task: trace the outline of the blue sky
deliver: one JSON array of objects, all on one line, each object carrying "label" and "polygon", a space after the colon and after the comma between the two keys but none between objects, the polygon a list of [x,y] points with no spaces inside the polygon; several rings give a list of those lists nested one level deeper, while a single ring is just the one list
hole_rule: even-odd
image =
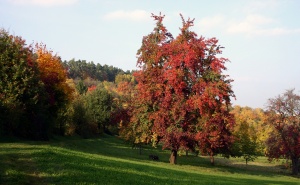
[{"label": "blue sky", "polygon": [[64,60],[77,59],[92,61],[96,63],[112,65],[127,70],[136,69],[136,53],[141,45],[142,37],[148,34],[153,30],[155,23],[150,17],[151,13],[157,14],[161,13],[166,15],[164,23],[167,28],[174,36],[178,35],[181,24],[180,12],[186,18],[195,18],[193,30],[200,36],[208,37],[215,37],[219,40],[219,44],[225,47],[222,57],[228,58],[231,62],[226,65],[228,69],[225,73],[235,80],[232,84],[237,100],[233,100],[233,104],[237,105],[264,108],[268,100],[282,93],[287,89],[295,88],[297,93],[300,94],[300,1],[296,0],[205,0],[189,0],[185,1],[173,0],[85,0],[0,0],[0,26],[15,35],[22,36],[28,43],[37,42],[43,42]]}]

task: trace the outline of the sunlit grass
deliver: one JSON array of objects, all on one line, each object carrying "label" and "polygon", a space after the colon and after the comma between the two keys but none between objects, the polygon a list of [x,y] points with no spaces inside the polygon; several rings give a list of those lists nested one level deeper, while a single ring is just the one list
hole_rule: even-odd
[{"label": "sunlit grass", "polygon": [[[256,162],[259,164],[251,163],[246,168],[239,159],[229,160],[217,157],[215,166],[210,166],[208,159],[204,157],[188,156],[182,156],[178,158],[178,165],[171,165],[168,163],[169,151],[163,151],[146,146],[143,146],[142,155],[139,155],[138,149],[133,149],[127,144],[115,137],[106,136],[98,139],[90,139],[84,140],[76,137],[68,138],[56,138],[49,142],[4,142],[0,143],[0,184],[234,184],[238,185],[243,184],[299,184],[299,178],[289,176],[287,172],[280,172],[270,169],[275,166],[268,163]],[[159,161],[152,161],[147,157],[151,154],[158,155],[160,159]]]}]

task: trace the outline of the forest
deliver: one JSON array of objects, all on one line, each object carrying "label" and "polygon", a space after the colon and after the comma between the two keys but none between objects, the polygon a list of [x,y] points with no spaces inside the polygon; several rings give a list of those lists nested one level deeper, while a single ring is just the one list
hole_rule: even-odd
[{"label": "forest", "polygon": [[265,108],[255,108],[232,105],[231,99],[235,97],[232,87],[230,76],[224,73],[228,59],[220,57],[224,48],[219,44],[216,38],[199,37],[189,29],[194,24],[192,19],[185,20],[182,16],[182,25],[180,34],[174,38],[163,24],[164,16],[160,15],[151,15],[157,24],[151,33],[143,37],[142,44],[137,53],[137,65],[140,70],[132,71],[125,71],[113,66],[96,64],[92,61],[72,59],[68,61],[64,61],[43,43],[33,43],[28,45],[22,37],[13,35],[4,29],[0,29],[0,137],[12,136],[25,139],[49,141],[54,135],[65,136],[72,136],[77,135],[83,138],[92,138],[106,134],[119,137],[135,146],[149,145],[155,147],[160,146],[164,149],[170,150],[170,164],[176,164],[179,152],[192,152],[205,156],[209,156],[211,164],[215,163],[214,156],[219,155],[226,157],[239,157],[244,159],[246,164],[250,161],[254,161],[258,156],[267,156],[270,161],[284,158],[291,167],[292,174],[297,175],[299,171],[300,145],[300,95],[296,93],[294,89],[290,89],[275,97],[270,97]]}]

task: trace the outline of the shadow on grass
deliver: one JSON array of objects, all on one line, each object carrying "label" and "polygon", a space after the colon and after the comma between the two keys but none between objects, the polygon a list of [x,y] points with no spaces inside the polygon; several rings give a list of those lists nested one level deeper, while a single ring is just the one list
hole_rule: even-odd
[{"label": "shadow on grass", "polygon": [[[161,150],[161,148],[156,149],[148,145],[143,145],[142,154],[143,155],[139,155],[139,149],[134,149],[128,144],[124,143],[124,141],[116,137],[109,136],[105,135],[107,136],[97,139],[77,139],[72,138],[69,140],[64,140],[52,143],[52,146],[57,146],[67,148],[75,151],[79,151],[88,153],[114,157],[118,157],[124,159],[139,161],[150,162],[149,155],[155,155],[159,156],[159,161],[156,163],[164,163],[169,164],[170,150]],[[196,167],[207,168],[211,169],[215,171],[225,172],[231,174],[239,174],[256,175],[268,177],[275,177],[279,175],[287,175],[287,173],[277,172],[272,171],[268,169],[268,167],[252,165],[252,164],[245,167],[241,167],[237,165],[224,165],[224,163],[219,163],[217,159],[215,167],[210,164],[210,160],[206,157],[198,157],[191,155],[187,156],[178,156],[178,165],[188,165]]]},{"label": "shadow on grass", "polygon": [[[145,145],[142,155],[119,139],[112,137],[105,137],[98,139],[83,140],[78,138],[57,138],[50,142],[29,142],[13,144],[4,144],[0,143],[0,184],[231,184],[235,185],[239,184],[285,184],[290,185],[299,184],[296,179],[282,178],[274,178],[277,174],[262,174],[258,172],[249,175],[248,171],[242,171],[233,167],[224,167],[220,166],[212,167],[203,158],[188,156],[183,156],[179,158],[180,164],[176,166],[168,164],[169,152],[157,150]],[[154,154],[159,155],[161,162],[153,162],[148,159],[148,154]],[[205,166],[210,166],[199,169],[199,166]]]},{"label": "shadow on grass", "polygon": [[153,163],[148,164],[142,162],[116,158],[117,157],[110,157],[90,154],[82,155],[82,153],[64,149],[58,149],[52,150],[46,149],[40,152],[35,153],[33,157],[38,164],[39,169],[43,169],[42,171],[45,176],[44,181],[55,184],[234,184],[282,184],[295,184],[297,183],[283,181],[248,178],[242,178],[231,176],[224,176],[209,174],[203,174],[195,172],[180,171],[175,169],[176,167],[171,165],[163,166],[157,166]]},{"label": "shadow on grass", "polygon": [[30,185],[41,184],[43,183],[43,179],[39,176],[38,175],[36,168],[36,164],[32,159],[32,155],[30,154],[35,149],[31,148],[6,148],[5,151],[0,146],[0,184],[21,184],[26,185],[26,184]]}]

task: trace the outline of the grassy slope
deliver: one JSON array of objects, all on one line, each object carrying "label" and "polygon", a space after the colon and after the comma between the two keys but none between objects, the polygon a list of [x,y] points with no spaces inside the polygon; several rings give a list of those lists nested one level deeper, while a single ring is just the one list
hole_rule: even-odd
[{"label": "grassy slope", "polygon": [[[178,165],[172,165],[168,164],[169,152],[151,148],[145,146],[140,156],[137,149],[133,149],[115,137],[106,136],[99,139],[90,139],[84,140],[76,137],[68,138],[57,138],[49,142],[0,142],[0,184],[177,184],[234,184],[238,185],[247,184],[260,184],[264,185],[271,184],[282,184],[291,185],[300,184],[299,178],[291,177],[273,167],[266,163],[253,163],[247,167],[236,160],[232,164],[232,160],[217,159],[217,165],[212,168],[209,164],[209,160],[203,157],[185,156],[178,157]],[[159,162],[148,160],[148,154],[158,155],[161,158]]]}]

